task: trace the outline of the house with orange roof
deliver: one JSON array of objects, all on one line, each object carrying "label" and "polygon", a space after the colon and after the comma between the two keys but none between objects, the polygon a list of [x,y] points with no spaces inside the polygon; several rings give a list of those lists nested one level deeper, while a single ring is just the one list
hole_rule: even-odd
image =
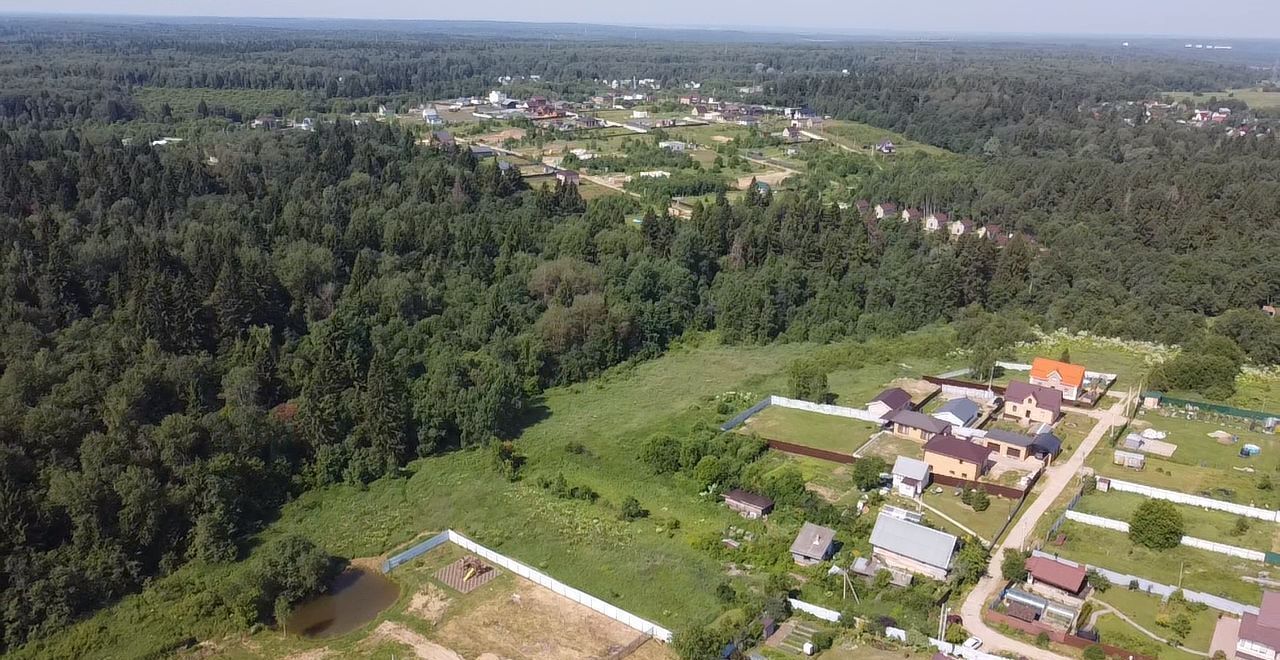
[{"label": "house with orange roof", "polygon": [[1085,370],[1083,366],[1038,357],[1033,360],[1029,379],[1031,384],[1047,387],[1062,392],[1064,400],[1077,401],[1084,392]]}]

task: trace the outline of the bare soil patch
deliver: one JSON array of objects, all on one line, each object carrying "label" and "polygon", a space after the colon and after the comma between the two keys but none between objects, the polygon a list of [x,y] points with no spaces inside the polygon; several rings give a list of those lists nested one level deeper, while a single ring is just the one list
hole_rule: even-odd
[{"label": "bare soil patch", "polygon": [[426,583],[421,589],[412,596],[407,611],[431,623],[438,623],[441,619],[450,604],[450,599],[444,591],[432,584]]},{"label": "bare soil patch", "polygon": [[384,620],[362,644],[372,646],[387,640],[393,641],[404,645],[412,649],[416,656],[422,660],[466,660],[461,656],[448,648],[429,640],[424,636],[398,623]]},{"label": "bare soil patch", "polygon": [[520,658],[556,660],[585,660],[593,658],[605,658],[634,639],[636,632],[630,628],[553,592],[521,579],[511,591],[496,591],[466,614],[453,615],[440,627],[434,637],[442,643],[472,658],[483,653],[495,654],[503,658]]}]

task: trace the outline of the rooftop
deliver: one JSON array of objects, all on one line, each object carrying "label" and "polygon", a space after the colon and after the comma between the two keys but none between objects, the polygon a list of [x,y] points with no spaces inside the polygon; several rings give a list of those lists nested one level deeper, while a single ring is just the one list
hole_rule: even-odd
[{"label": "rooftop", "polygon": [[1007,399],[1018,401],[1023,401],[1032,396],[1039,407],[1057,414],[1061,412],[1062,399],[1062,393],[1054,389],[1019,381],[1012,381],[1006,388],[1005,394]]},{"label": "rooftop", "polygon": [[753,493],[739,489],[734,489],[723,494],[724,500],[732,500],[764,509],[774,506],[774,501],[766,496]]},{"label": "rooftop", "polygon": [[978,444],[949,435],[938,435],[924,445],[924,451],[954,458],[961,461],[983,466],[992,450]]},{"label": "rooftop", "polygon": [[824,558],[834,539],[835,531],[831,529],[808,522],[805,522],[791,547],[791,552],[806,557],[818,559]]},{"label": "rooftop", "polygon": [[926,462],[913,458],[902,456],[898,456],[893,464],[892,474],[915,480],[922,483],[929,476],[930,468]]},{"label": "rooftop", "polygon": [[910,394],[901,388],[888,388],[879,393],[870,403],[880,402],[885,404],[894,410],[903,409],[909,407],[912,402],[912,398]]},{"label": "rooftop", "polygon": [[937,568],[950,569],[958,537],[947,533],[881,513],[878,516],[870,538],[870,544],[876,548],[891,552]]},{"label": "rooftop", "polygon": [[924,430],[933,433],[942,433],[948,431],[951,425],[946,422],[916,411],[899,409],[891,412],[884,417],[888,421],[905,426]]},{"label": "rooftop", "polygon": [[1085,378],[1085,370],[1083,366],[1038,357],[1033,360],[1031,370],[1031,377],[1038,379],[1049,379],[1053,373],[1057,373],[1062,382],[1067,385],[1077,387],[1082,386]]},{"label": "rooftop", "polygon": [[1084,585],[1087,574],[1084,566],[1068,564],[1046,557],[1033,556],[1027,559],[1025,566],[1032,577],[1037,581],[1042,582],[1074,594],[1080,592]]},{"label": "rooftop", "polygon": [[953,415],[957,418],[966,422],[974,420],[979,416],[980,410],[977,404],[968,398],[956,398],[948,401],[938,408],[934,414],[939,415],[943,413],[949,413]]}]

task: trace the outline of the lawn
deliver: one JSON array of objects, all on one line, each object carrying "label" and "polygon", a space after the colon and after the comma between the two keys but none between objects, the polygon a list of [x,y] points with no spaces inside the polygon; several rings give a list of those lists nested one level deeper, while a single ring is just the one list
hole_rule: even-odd
[{"label": "lawn", "polygon": [[[1175,505],[1182,514],[1185,525],[1185,535],[1226,544],[1262,551],[1274,550],[1274,539],[1280,526],[1260,520],[1246,519],[1249,528],[1241,535],[1235,535],[1234,528],[1240,517],[1221,511],[1203,509],[1191,506]],[[1128,522],[1140,504],[1148,499],[1140,495],[1115,491],[1105,493],[1096,491],[1081,499],[1076,508],[1077,511]]]},{"label": "lawn", "polygon": [[1068,537],[1064,546],[1045,545],[1044,550],[1077,561],[1171,585],[1179,584],[1180,569],[1182,587],[1223,596],[1247,604],[1258,604],[1261,599],[1261,589],[1258,585],[1241,580],[1240,576],[1255,575],[1267,569],[1265,564],[1236,558],[1225,555],[1183,546],[1169,550],[1157,551],[1133,545],[1125,534],[1097,527],[1066,521],[1059,531]]},{"label": "lawn", "polygon": [[246,122],[258,115],[302,109],[306,100],[301,93],[291,90],[221,89],[201,88],[174,88],[144,87],[133,92],[134,98],[150,112],[157,112],[165,103],[169,105],[175,117],[193,116],[199,103],[202,99],[209,108],[220,106],[238,111],[245,115]]},{"label": "lawn", "polygon": [[764,459],[771,467],[771,472],[786,467],[798,469],[805,481],[808,489],[816,493],[825,500],[843,506],[853,506],[862,496],[862,492],[852,485],[851,466],[815,458],[779,452],[772,452]]},{"label": "lawn", "polygon": [[1096,627],[1103,643],[1116,646],[1137,653],[1156,656],[1164,660],[1203,660],[1203,656],[1197,656],[1166,645],[1151,638],[1121,619],[1109,613],[1098,616]]},{"label": "lawn", "polygon": [[834,403],[844,406],[862,408],[884,389],[893,385],[893,381],[900,379],[918,379],[926,375],[944,372],[955,365],[954,361],[929,358],[907,358],[901,361],[868,365],[855,369],[841,369],[831,372],[828,376],[828,389],[834,396]]},{"label": "lawn", "polygon": [[886,432],[862,447],[858,454],[860,456],[878,456],[891,466],[898,456],[904,456],[923,460],[923,445],[918,442],[896,436]]},{"label": "lawn", "polygon": [[1210,98],[1216,97],[1220,99],[1231,98],[1245,102],[1251,109],[1263,109],[1276,110],[1280,109],[1280,92],[1265,92],[1258,88],[1239,88],[1225,91],[1209,92],[1188,92],[1182,91],[1166,92],[1176,100],[1191,98],[1198,106],[1206,107]]},{"label": "lawn", "polygon": [[863,148],[869,145],[873,147],[885,140],[893,141],[898,155],[909,155],[915,153],[922,153],[933,156],[946,155],[950,153],[938,147],[913,141],[898,133],[865,124],[842,120],[825,120],[820,129],[806,129],[824,137],[836,144],[842,144],[859,152],[869,154],[873,152]]},{"label": "lawn", "polygon": [[[1157,624],[1157,616],[1163,608],[1168,608],[1170,614],[1185,612],[1190,616],[1192,623],[1191,631],[1182,642],[1182,646],[1196,650],[1207,652],[1210,646],[1219,611],[1205,607],[1197,611],[1188,604],[1177,605],[1164,603],[1161,598],[1141,591],[1113,587],[1095,597],[1120,611],[1142,627],[1162,637],[1168,638],[1171,632]],[[1168,648],[1172,652],[1178,649]]]},{"label": "lawn", "polygon": [[865,443],[870,436],[880,430],[877,425],[854,419],[774,406],[770,406],[748,419],[738,430],[743,433],[754,433],[763,438],[782,441],[814,448],[850,454]]},{"label": "lawn", "polygon": [[[962,502],[955,492],[954,488],[942,487],[942,494],[935,494],[936,488],[930,488],[924,495],[923,499],[925,503],[939,510],[975,532],[983,539],[991,542],[1004,525],[1017,501],[1003,498],[990,497],[990,506],[986,511],[978,512]],[[926,511],[926,515],[936,522],[946,524],[938,516]]]}]

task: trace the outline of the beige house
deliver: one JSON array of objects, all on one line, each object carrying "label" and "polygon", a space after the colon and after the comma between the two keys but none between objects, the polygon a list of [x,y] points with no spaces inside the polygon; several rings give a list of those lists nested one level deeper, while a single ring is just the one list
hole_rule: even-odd
[{"label": "beige house", "polygon": [[1007,386],[1005,394],[1004,416],[1029,425],[1033,423],[1052,424],[1060,417],[1063,396],[1061,391],[1019,381],[1014,381]]},{"label": "beige house", "polygon": [[907,409],[899,409],[891,412],[884,417],[894,435],[924,443],[936,436],[947,432],[951,427],[948,423],[928,415]]},{"label": "beige house", "polygon": [[944,475],[970,481],[976,481],[987,472],[988,460],[992,450],[985,446],[949,435],[937,435],[924,446],[925,462],[929,465],[931,473],[935,475]]}]

